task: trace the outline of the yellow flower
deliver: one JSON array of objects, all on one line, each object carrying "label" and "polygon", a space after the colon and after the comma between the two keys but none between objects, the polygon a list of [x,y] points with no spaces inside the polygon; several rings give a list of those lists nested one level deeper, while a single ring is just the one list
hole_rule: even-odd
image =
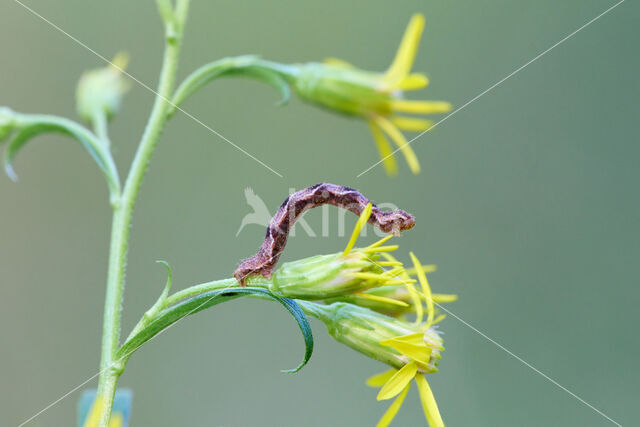
[{"label": "yellow flower", "polygon": [[[395,399],[377,425],[388,426],[402,405],[413,379],[417,385],[426,419],[431,427],[444,426],[441,416],[425,375],[437,372],[438,362],[444,349],[442,340],[435,325],[443,319],[443,315],[437,316],[436,303],[455,301],[456,295],[433,294],[425,273],[435,271],[435,266],[429,265],[423,266],[414,254],[410,253],[413,267],[407,269],[390,254],[398,246],[383,246],[391,235],[363,249],[352,249],[370,214],[367,208],[360,217],[342,257],[359,254],[361,262],[366,259],[380,268],[374,272],[343,272],[342,276],[358,278],[378,284],[367,289],[324,300],[330,304],[324,305],[300,301],[306,312],[320,319],[326,324],[329,334],[336,340],[369,357],[389,365],[392,369],[368,379],[367,385],[381,387],[377,400]],[[414,323],[385,315],[386,311],[395,314],[414,312],[416,316]],[[414,287],[415,281],[409,276],[416,276],[420,284],[419,290]],[[389,274],[393,279],[388,281],[381,279]],[[374,260],[369,255],[377,255]],[[392,267],[385,271],[383,267]]]},{"label": "yellow flower", "polygon": [[406,302],[382,296],[365,293],[364,291],[382,286],[409,286],[417,281],[407,278],[401,281],[396,278],[405,272],[401,263],[380,260],[381,255],[396,250],[399,246],[383,244],[393,236],[386,237],[375,243],[364,248],[354,248],[357,238],[371,215],[372,205],[368,204],[360,216],[344,252],[325,255],[319,255],[283,264],[272,276],[271,282],[268,286],[270,292],[281,297],[311,300],[324,300],[336,298],[357,298],[372,302],[406,308],[410,306]]},{"label": "yellow flower", "polygon": [[311,63],[299,66],[294,78],[294,88],[301,98],[337,112],[362,117],[368,122],[387,173],[391,175],[398,173],[392,148],[388,141],[387,136],[394,142],[404,156],[413,174],[419,173],[420,167],[417,157],[401,131],[425,131],[432,126],[432,121],[397,113],[422,114],[446,113],[452,109],[448,102],[407,100],[402,98],[402,91],[422,89],[429,83],[426,75],[419,73],[411,73],[425,21],[423,14],[414,14],[410,21],[392,64],[385,73],[374,73],[360,70],[341,60],[328,58],[323,64]]},{"label": "yellow flower", "polygon": [[[410,387],[411,380],[415,380],[420,396],[425,416],[431,427],[444,426],[443,422],[432,392],[424,375],[428,373],[436,372],[437,359],[441,359],[440,353],[443,349],[441,338],[432,326],[444,317],[435,318],[434,298],[427,280],[424,268],[415,255],[410,253],[414,266],[413,270],[407,273],[415,273],[418,277],[422,290],[422,296],[426,301],[427,319],[421,326],[423,332],[394,337],[380,342],[381,345],[391,347],[407,359],[406,364],[399,369],[395,368],[372,377],[367,381],[367,385],[381,388],[377,398],[379,400],[396,399],[388,409],[378,423],[378,427],[388,426],[393,419],[401,406]],[[455,296],[449,296],[442,299],[455,300]],[[420,322],[423,316],[419,313],[418,318]]]},{"label": "yellow flower", "polygon": [[[337,341],[369,357],[384,363],[393,368],[369,379],[367,385],[381,387],[377,400],[395,399],[377,425],[383,427],[389,425],[402,405],[412,380],[416,381],[426,419],[431,427],[445,426],[425,375],[435,373],[444,347],[436,325],[445,317],[438,314],[435,304],[456,301],[457,295],[433,294],[425,273],[435,271],[434,265],[422,265],[415,255],[410,252],[413,267],[407,268],[390,254],[399,247],[385,244],[392,236],[388,236],[365,248],[354,248],[357,239],[372,213],[370,203],[360,216],[345,250],[340,254],[315,257],[293,263],[282,271],[274,272],[274,282],[283,282],[276,288],[269,288],[273,292],[283,296],[306,299],[297,301],[305,312],[321,320],[327,327],[329,334]],[[415,322],[404,321],[401,315],[415,313]],[[418,290],[411,276],[416,276],[420,285]],[[324,300],[324,304],[307,301],[311,300]]]}]

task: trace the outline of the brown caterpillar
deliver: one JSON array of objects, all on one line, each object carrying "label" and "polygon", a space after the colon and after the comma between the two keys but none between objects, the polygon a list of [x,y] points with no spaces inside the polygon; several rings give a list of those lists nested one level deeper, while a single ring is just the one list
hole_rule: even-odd
[{"label": "brown caterpillar", "polygon": [[[246,287],[245,281],[247,277],[260,274],[266,278],[270,278],[272,272],[286,244],[289,232],[294,223],[303,213],[312,208],[328,204],[348,210],[359,216],[370,201],[358,191],[348,187],[326,183],[320,183],[297,192],[287,198],[270,221],[263,244],[255,255],[242,261],[239,265],[234,274],[241,286]],[[372,212],[368,222],[385,232],[397,235],[402,231],[412,228],[415,224],[415,218],[410,214],[400,209],[387,212],[381,211],[376,205],[372,203]]]}]

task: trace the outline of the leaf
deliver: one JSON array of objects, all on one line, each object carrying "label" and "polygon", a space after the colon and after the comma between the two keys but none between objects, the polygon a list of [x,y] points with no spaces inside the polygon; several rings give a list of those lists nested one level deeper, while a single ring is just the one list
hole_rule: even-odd
[{"label": "leaf", "polygon": [[117,358],[125,360],[136,350],[159,333],[185,317],[197,313],[215,305],[244,296],[255,296],[275,300],[284,306],[294,317],[303,335],[305,343],[305,353],[303,361],[298,367],[282,372],[291,373],[298,372],[309,360],[313,351],[313,336],[306,316],[300,307],[294,300],[290,299],[277,297],[264,288],[254,288],[250,287],[244,288],[234,287],[232,288],[215,290],[201,294],[170,307],[159,313],[156,318],[139,332],[125,342],[118,351]]},{"label": "leaf", "polygon": [[262,60],[254,54],[236,57],[226,58],[203,65],[188,76],[177,89],[172,99],[172,107],[169,112],[171,116],[181,103],[208,83],[220,77],[242,77],[254,79],[269,85],[279,91],[282,97],[279,105],[285,104],[290,98],[290,88],[286,79],[292,71],[287,66]]},{"label": "leaf", "polygon": [[72,137],[81,143],[94,160],[105,176],[110,193],[112,197],[118,196],[120,191],[120,184],[117,171],[109,149],[88,130],[75,122],[64,118],[47,115],[35,115],[14,113],[14,125],[16,129],[15,136],[9,142],[5,150],[4,165],[5,171],[12,180],[18,180],[13,167],[13,160],[22,147],[32,139],[37,136],[44,133],[57,133]]},{"label": "leaf", "polygon": [[167,270],[167,280],[163,291],[154,305],[154,306],[160,306],[165,299],[168,295],[172,284],[172,271],[171,267],[167,261],[161,260],[157,260],[156,263],[163,265]]}]

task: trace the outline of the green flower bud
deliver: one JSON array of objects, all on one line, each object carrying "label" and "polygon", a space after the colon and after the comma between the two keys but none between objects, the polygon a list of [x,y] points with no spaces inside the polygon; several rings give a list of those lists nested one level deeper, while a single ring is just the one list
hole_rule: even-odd
[{"label": "green flower bud", "polygon": [[77,106],[78,114],[85,120],[91,122],[95,114],[102,111],[106,114],[107,118],[111,118],[119,109],[122,97],[128,90],[130,86],[129,82],[123,78],[123,71],[127,64],[128,60],[127,54],[120,53],[115,56],[110,66],[85,72],[81,77],[78,84],[76,94]]},{"label": "green flower bud", "polygon": [[13,111],[6,107],[0,107],[0,142],[7,138],[11,134],[15,128],[15,123],[13,115]]},{"label": "green flower bud", "polygon": [[366,308],[346,303],[336,303],[329,305],[321,305],[303,302],[303,307],[326,324],[329,334],[337,341],[369,357],[382,362],[394,368],[399,369],[411,362],[415,362],[420,372],[437,372],[436,366],[442,350],[442,340],[435,328],[424,329],[421,324],[413,324],[375,312]]},{"label": "green flower bud", "polygon": [[269,287],[270,292],[283,297],[312,300],[325,299],[349,294],[371,288],[392,279],[388,276],[383,276],[384,270],[374,262],[378,258],[356,250],[346,255],[339,253],[327,255],[320,255],[296,261],[285,263],[272,275],[272,282]]},{"label": "green flower bud", "polygon": [[385,115],[390,114],[390,96],[382,90],[375,74],[348,67],[317,63],[308,63],[300,66],[294,85],[296,93],[303,99],[335,111],[351,115],[363,115],[374,113]]}]

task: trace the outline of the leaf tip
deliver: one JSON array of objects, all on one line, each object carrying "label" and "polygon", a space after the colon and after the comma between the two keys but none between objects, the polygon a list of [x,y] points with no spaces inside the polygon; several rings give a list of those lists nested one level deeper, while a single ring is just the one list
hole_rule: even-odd
[{"label": "leaf tip", "polygon": [[10,163],[5,163],[5,167],[4,167],[6,175],[10,178],[9,179],[13,181],[13,182],[17,182],[18,181],[18,177],[13,167]]}]

